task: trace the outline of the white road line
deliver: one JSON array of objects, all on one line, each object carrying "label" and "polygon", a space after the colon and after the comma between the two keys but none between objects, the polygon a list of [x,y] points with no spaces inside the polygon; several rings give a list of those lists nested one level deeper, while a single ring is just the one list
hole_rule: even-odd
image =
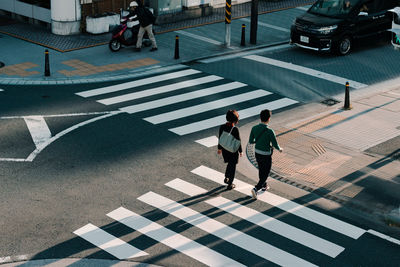
[{"label": "white road line", "polygon": [[218,137],[216,136],[212,136],[205,138],[194,141],[204,146],[209,147],[213,147],[218,145]]},{"label": "white road line", "polygon": [[216,45],[223,45],[223,43],[206,37],[202,36],[187,32],[179,30],[180,31],[174,31],[177,33],[183,35],[199,40]]},{"label": "white road line", "polygon": [[296,7],[296,9],[307,11],[309,8],[310,7]]},{"label": "white road line", "polygon": [[26,116],[28,117],[24,117],[24,119],[31,135],[34,143],[36,147],[40,146],[40,144],[47,142],[51,137],[52,136],[50,130],[47,125],[45,119],[41,116]]},{"label": "white road line", "polygon": [[232,82],[230,83],[216,86],[183,94],[178,95],[147,102],[135,105],[127,106],[119,109],[124,112],[131,113],[139,112],[164,106],[181,102],[210,95],[228,91],[231,90],[246,86],[247,85],[239,82]]},{"label": "white road line", "polygon": [[[239,204],[223,197],[216,197],[203,201],[212,206],[218,208],[261,227],[307,247],[334,258],[344,251],[344,248],[340,246],[314,235],[268,216],[255,210]],[[167,183],[166,185],[189,196],[194,196],[208,193],[207,190],[177,178]]]},{"label": "white road line", "polygon": [[198,85],[216,81],[223,79],[224,78],[214,75],[203,77],[176,83],[150,89],[137,92],[118,96],[97,101],[98,102],[105,105],[109,105],[123,102],[137,99],[158,94],[169,92],[180,89]]},{"label": "white road line", "polygon": [[241,94],[209,102],[189,107],[169,112],[164,113],[157,115],[145,118],[143,119],[153,124],[158,124],[182,118],[201,113],[235,104],[266,96],[272,94],[269,92],[261,89]]},{"label": "white road line", "polygon": [[88,224],[73,232],[75,234],[107,252],[121,260],[136,257],[145,256],[149,254],[139,249],[108,233],[103,230],[92,224]]},{"label": "white road line", "polygon": [[[277,30],[285,32],[290,32],[290,29],[285,28],[281,27],[266,23],[262,22],[260,22],[259,20],[258,25],[265,27],[271,28]],[[251,20],[247,18],[244,18],[240,19],[241,21],[250,22]]]},{"label": "white road line", "polygon": [[200,60],[198,62],[207,64],[208,63],[218,62],[220,61],[238,58],[240,58],[248,55],[259,54],[272,51],[279,50],[287,49],[293,47],[289,44],[285,44],[281,45],[278,45],[270,47],[253,50],[242,52],[235,53],[230,55],[218,56],[206,59]]},{"label": "white road line", "polygon": [[148,192],[137,199],[174,216],[203,230],[237,246],[249,251],[267,260],[282,266],[315,266],[315,265],[287,252],[259,240],[222,223],[208,217],[192,209],[186,207],[178,203],[153,192]]},{"label": "white road line", "polygon": [[243,57],[243,58],[267,64],[286,69],[305,74],[311,76],[326,80],[343,85],[349,81],[350,87],[358,89],[362,88],[367,87],[367,85],[341,77],[333,75],[312,69],[305,67],[273,59],[256,55],[251,55]]},{"label": "white road line", "polygon": [[129,89],[162,81],[173,79],[190,75],[199,73],[201,72],[196,70],[190,69],[180,71],[151,77],[130,82],[115,85],[101,88],[84,91],[75,94],[84,97],[90,97],[110,93],[119,91]]},{"label": "white road line", "polygon": [[188,238],[172,231],[133,212],[122,207],[121,207],[107,214],[107,216],[127,226],[148,236],[153,239],[182,253],[206,265],[211,266],[245,266],[219,253]]},{"label": "white road line", "polygon": [[62,114],[44,115],[38,115],[20,116],[10,116],[0,117],[0,119],[23,119],[26,117],[36,117],[40,116],[44,118],[50,118],[67,117],[80,116],[99,115],[110,114],[110,111],[106,111],[104,112],[96,112],[80,113]]},{"label": "white road line", "polygon": [[[269,192],[264,192],[258,196],[258,200],[262,201],[290,213],[337,232],[355,239],[357,239],[366,232],[365,230],[332,217],[309,208]],[[224,179],[224,174],[210,168],[203,166],[201,166],[191,171],[200,176],[218,183],[224,185],[223,181]],[[251,190],[254,186],[241,181],[235,178],[236,190],[246,195],[251,195]]]},{"label": "white road line", "polygon": [[5,90],[1,89],[0,88],[0,92]]},{"label": "white road line", "polygon": [[369,233],[386,240],[390,242],[394,243],[398,245],[400,245],[400,240],[396,239],[381,233],[374,230],[371,230],[371,229],[367,231]]},{"label": "white road line", "polygon": [[34,160],[38,154],[53,142],[61,137],[66,134],[81,127],[99,120],[107,118],[122,113],[119,111],[112,111],[107,114],[94,118],[88,120],[75,125],[71,127],[60,132],[51,138],[37,146],[37,148],[27,157],[26,161],[30,162]]},{"label": "white road line", "polygon": [[[221,115],[216,117],[196,122],[174,128],[168,129],[171,131],[179,135],[184,135],[196,132],[218,126],[225,122],[225,115]],[[277,100],[256,106],[238,111],[241,119],[243,119],[254,116],[259,114],[260,110],[267,109],[274,110],[289,106],[298,103],[297,101],[287,98],[283,98],[278,100]]]}]

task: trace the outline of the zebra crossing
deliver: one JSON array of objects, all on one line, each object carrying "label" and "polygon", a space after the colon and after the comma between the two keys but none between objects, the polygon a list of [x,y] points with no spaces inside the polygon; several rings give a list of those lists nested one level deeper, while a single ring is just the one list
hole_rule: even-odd
[{"label": "zebra crossing", "polygon": [[[267,237],[271,232],[280,238],[297,244],[300,249],[293,251],[286,251],[284,246],[279,247],[261,238],[255,236],[219,221],[219,217],[211,217],[195,210],[196,206],[189,207],[184,204],[189,202],[171,199],[159,193],[150,191],[136,198],[141,202],[151,208],[161,211],[171,217],[215,237],[224,242],[257,256],[264,261],[283,266],[317,266],[322,262],[313,262],[313,257],[303,258],[301,252],[305,249],[311,250],[326,258],[327,262],[335,258],[345,251],[346,244],[338,244],[339,239],[327,240],[331,235],[311,232],[315,227],[310,227],[307,231],[282,220],[277,216],[273,217],[248,206],[239,203],[238,198],[232,200],[218,195],[211,195],[208,190],[179,178],[175,178],[165,184],[166,190],[172,190],[192,199],[196,197],[204,197],[204,203],[213,208],[231,215],[264,231]],[[191,239],[141,215],[124,207],[120,207],[106,214],[113,220],[174,250],[184,254],[201,263],[210,266],[243,266],[249,263],[235,260],[231,255],[226,255],[208,246]],[[285,213],[293,215],[301,221],[305,220],[312,224],[318,225],[324,229],[324,233],[333,233],[355,241],[367,231],[365,230],[269,192],[260,193],[258,200],[262,205],[278,209]],[[90,223],[73,232],[82,238],[119,259],[127,259],[148,255],[140,244],[135,244],[143,249],[135,248],[133,242],[126,242],[106,232],[107,231]],[[192,175],[214,185],[223,184],[224,174],[205,166],[200,166],[191,171]],[[250,191],[253,186],[239,179],[235,179],[236,186],[235,190],[249,199],[251,195]]]},{"label": "zebra crossing", "polygon": [[153,125],[166,124],[170,131],[178,135],[185,135],[208,129],[222,124],[225,120],[225,113],[227,108],[234,108],[238,110],[242,120],[259,114],[260,110],[267,109],[276,110],[294,105],[299,102],[261,89],[257,89],[241,82],[233,81],[214,75],[210,75],[194,69],[184,69],[168,73],[161,74],[115,85],[79,92],[75,94],[85,98],[93,99],[99,103],[108,106],[115,106],[121,111],[130,114],[135,114]]}]

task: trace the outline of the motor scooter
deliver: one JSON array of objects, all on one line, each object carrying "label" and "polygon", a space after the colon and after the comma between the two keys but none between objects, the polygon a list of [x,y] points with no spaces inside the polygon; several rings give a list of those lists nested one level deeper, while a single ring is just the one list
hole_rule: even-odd
[{"label": "motor scooter", "polygon": [[[139,31],[140,26],[138,21],[129,21],[128,17],[122,17],[120,21],[121,23],[115,27],[112,31],[112,38],[109,43],[109,48],[112,52],[116,52],[120,50],[122,46],[132,46],[136,45],[137,40],[137,36]],[[143,38],[143,44],[146,48],[151,45],[151,42],[148,38],[148,36],[146,32]]]}]

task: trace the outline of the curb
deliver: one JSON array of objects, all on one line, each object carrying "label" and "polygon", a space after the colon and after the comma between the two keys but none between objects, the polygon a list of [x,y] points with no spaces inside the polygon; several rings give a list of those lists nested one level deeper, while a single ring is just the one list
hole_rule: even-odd
[{"label": "curb", "polygon": [[227,52],[217,53],[212,55],[170,63],[160,64],[141,69],[129,70],[130,74],[118,74],[99,77],[71,79],[72,78],[49,78],[41,77],[28,79],[24,78],[5,78],[1,77],[0,85],[60,85],[83,84],[117,81],[135,78],[156,73],[172,70],[176,70],[184,68],[197,63],[199,61],[218,57],[233,56],[236,54],[245,53],[267,48],[277,47],[281,45],[288,44],[288,40],[284,42],[280,42],[256,46],[254,47],[242,48],[235,50],[231,50]]}]

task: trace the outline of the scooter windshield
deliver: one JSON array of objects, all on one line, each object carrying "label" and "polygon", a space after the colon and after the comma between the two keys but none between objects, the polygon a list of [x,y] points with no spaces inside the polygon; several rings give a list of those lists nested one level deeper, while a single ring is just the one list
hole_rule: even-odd
[{"label": "scooter windshield", "polygon": [[355,6],[357,6],[360,1],[361,0],[317,0],[319,1],[315,2],[309,10],[310,13],[326,16],[331,17],[341,17],[346,15],[351,12]]}]

